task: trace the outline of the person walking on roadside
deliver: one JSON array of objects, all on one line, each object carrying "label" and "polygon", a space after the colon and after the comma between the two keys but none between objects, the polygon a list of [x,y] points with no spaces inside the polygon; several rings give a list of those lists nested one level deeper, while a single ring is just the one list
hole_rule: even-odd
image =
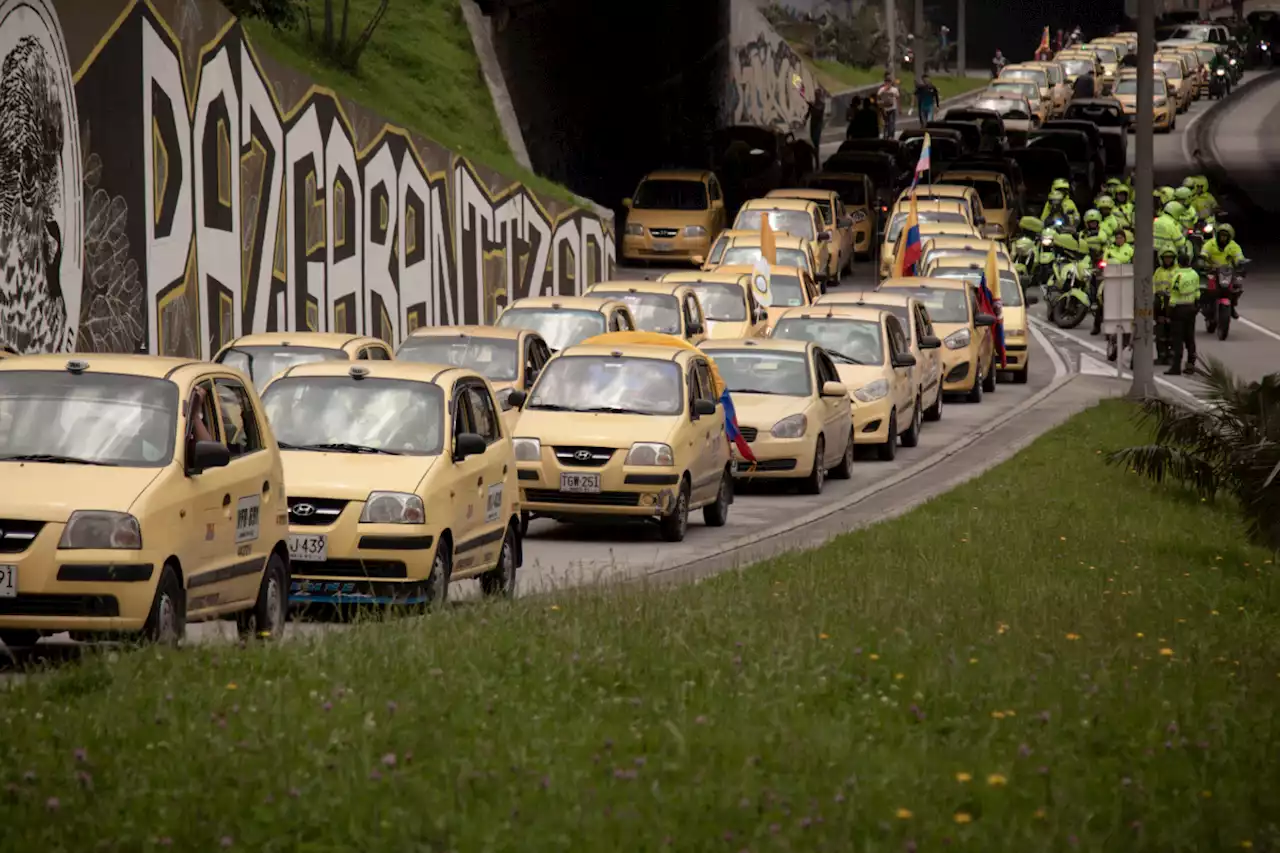
[{"label": "person walking on roadside", "polygon": [[901,95],[900,91],[891,73],[886,72],[884,76],[884,83],[880,86],[875,95],[877,106],[883,120],[883,137],[887,139],[895,139],[896,121]]},{"label": "person walking on roadside", "polygon": [[914,94],[918,110],[921,127],[928,125],[933,119],[940,100],[938,89],[931,81],[930,75],[925,74],[916,87]]},{"label": "person walking on roadside", "polygon": [[1003,69],[1007,64],[1007,60],[1000,49],[997,48],[991,64],[991,75],[993,79],[998,78]]},{"label": "person walking on roadside", "polygon": [[821,144],[821,138],[825,123],[826,101],[826,93],[822,87],[818,86],[815,91],[813,101],[809,102],[805,118],[810,122],[810,135],[815,151],[820,150]]}]

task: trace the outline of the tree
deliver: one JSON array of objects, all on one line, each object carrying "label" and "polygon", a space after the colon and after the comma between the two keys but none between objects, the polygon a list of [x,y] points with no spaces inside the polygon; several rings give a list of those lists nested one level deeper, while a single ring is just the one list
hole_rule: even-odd
[{"label": "tree", "polygon": [[1274,373],[1254,382],[1240,382],[1218,361],[1201,362],[1201,384],[1206,405],[1196,406],[1151,397],[1141,402],[1143,420],[1154,425],[1154,443],[1114,452],[1108,459],[1158,482],[1170,478],[1194,489],[1202,498],[1209,499],[1225,493],[1234,497],[1240,505],[1251,539],[1280,552],[1280,373]]},{"label": "tree", "polygon": [[[356,70],[361,55],[388,10],[390,0],[378,0],[378,6],[371,15],[364,28],[353,43],[349,38],[350,8],[351,0],[323,0],[323,26],[318,43],[320,50],[340,66],[352,71]],[[317,41],[309,6],[304,9],[308,37],[314,45]],[[335,8],[340,1],[341,5],[340,28],[336,27],[337,19]]]},{"label": "tree", "polygon": [[289,29],[296,25],[299,14],[299,0],[224,0],[229,10],[238,17],[251,17],[265,20],[277,29]]}]

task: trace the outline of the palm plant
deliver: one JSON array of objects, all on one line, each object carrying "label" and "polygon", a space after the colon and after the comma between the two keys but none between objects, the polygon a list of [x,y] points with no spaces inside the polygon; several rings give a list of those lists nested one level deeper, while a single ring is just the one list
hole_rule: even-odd
[{"label": "palm plant", "polygon": [[1141,419],[1154,427],[1153,443],[1113,452],[1108,458],[1111,463],[1123,465],[1159,483],[1170,478],[1194,489],[1203,498],[1210,499],[1222,494],[1232,495],[1239,504],[1252,540],[1280,551],[1280,372],[1250,383],[1238,380],[1221,362],[1212,359],[1200,361],[1198,377],[1204,406],[1157,398],[1143,400]]}]

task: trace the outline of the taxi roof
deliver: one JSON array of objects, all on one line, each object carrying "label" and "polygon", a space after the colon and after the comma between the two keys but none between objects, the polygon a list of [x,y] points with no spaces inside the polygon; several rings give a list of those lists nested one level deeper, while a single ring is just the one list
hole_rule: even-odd
[{"label": "taxi roof", "polygon": [[1030,62],[1020,62],[1005,66],[1002,70],[1005,71],[1017,69],[1024,70],[1038,70],[1042,71],[1045,69],[1041,68],[1035,67],[1036,63]]},{"label": "taxi roof", "polygon": [[255,333],[239,336],[228,343],[223,347],[260,346],[286,346],[290,345],[332,348],[342,348],[350,344],[360,342],[387,343],[377,338],[345,332],[316,332],[304,331]]},{"label": "taxi roof", "polygon": [[615,356],[625,358],[643,358],[672,361],[677,361],[684,357],[691,357],[698,354],[698,349],[673,346],[664,346],[655,344],[621,343],[601,344],[581,343],[567,347],[559,352],[556,357],[561,358],[568,356]]},{"label": "taxi roof", "polygon": [[[944,200],[960,200],[972,193],[976,194],[976,189],[965,185],[936,183],[923,187],[916,187],[918,205],[939,200],[934,197],[940,197]],[[899,201],[909,201],[911,191],[908,187],[899,197]]]},{"label": "taxi roof", "polygon": [[878,320],[884,315],[889,313],[878,307],[870,306],[861,306],[854,304],[840,304],[829,303],[821,305],[799,306],[788,309],[782,317],[795,316],[809,318],[834,317],[853,319]]},{"label": "taxi roof", "polygon": [[963,289],[969,286],[968,282],[962,279],[954,279],[923,276],[919,277],[901,277],[884,279],[877,287],[875,293],[883,289],[896,289],[900,290],[921,289],[954,290]]},{"label": "taxi roof", "polygon": [[571,310],[591,310],[598,311],[612,303],[623,304],[614,299],[589,296],[540,296],[519,298],[507,306],[508,310],[518,307],[523,308],[553,308]]},{"label": "taxi roof", "polygon": [[408,337],[472,336],[499,339],[517,339],[524,334],[537,334],[531,330],[515,327],[502,327],[487,325],[454,325],[452,326],[421,326],[411,332]]},{"label": "taxi roof", "polygon": [[[754,266],[750,264],[726,264],[715,268],[720,272],[724,272],[736,275],[743,275],[750,276],[754,271]],[[799,276],[802,268],[792,265],[771,265],[771,272],[776,273],[780,273],[786,275]]]},{"label": "taxi roof", "polygon": [[743,283],[744,279],[750,278],[748,274],[736,272],[727,272],[719,268],[713,271],[706,272],[694,271],[683,271],[664,274],[659,280],[668,282],[689,283],[723,283],[734,284]]},{"label": "taxi roof", "polygon": [[[780,233],[775,232],[774,237],[776,246],[780,248],[796,249],[803,248],[809,241],[805,238],[797,236],[784,232]],[[732,244],[736,246],[742,244],[748,247],[761,242],[761,233],[755,230],[748,232],[733,232]]]},{"label": "taxi roof", "polygon": [[906,305],[917,297],[905,292],[872,290],[874,291],[853,291],[831,292],[824,294],[814,301],[814,305],[857,305],[866,302],[876,305]]},{"label": "taxi roof", "polygon": [[743,204],[741,210],[767,209],[809,211],[811,206],[817,208],[816,202],[808,199],[768,197],[752,199]]},{"label": "taxi roof", "polygon": [[[964,200],[960,198],[943,198],[939,199],[917,199],[917,210],[933,212],[954,212],[959,207],[962,211],[965,204]],[[897,201],[895,206],[894,213],[909,210],[910,204],[910,197]],[[974,188],[966,188],[971,190]]]},{"label": "taxi roof", "polygon": [[696,181],[707,180],[712,174],[709,170],[695,169],[661,169],[649,173],[641,180],[675,180]]},{"label": "taxi roof", "polygon": [[1003,172],[992,169],[974,169],[962,169],[948,170],[941,175],[938,186],[954,186],[964,189],[975,189],[964,185],[949,184],[945,183],[948,178],[958,178],[976,180],[1000,180],[1006,176]]},{"label": "taxi roof", "polygon": [[997,255],[1007,252],[1004,247],[999,241],[983,238],[974,238],[965,236],[945,235],[941,235],[922,240],[923,248],[934,247],[942,249],[947,248],[971,248],[977,251],[988,251],[991,245],[996,243]]},{"label": "taxi roof", "polygon": [[604,292],[615,293],[627,292],[671,294],[679,287],[688,285],[687,283],[647,279],[640,280],[622,280],[598,282],[592,285],[588,290],[588,294]]},{"label": "taxi roof", "polygon": [[[962,260],[962,256],[948,256],[944,255],[933,259],[930,264],[930,269],[952,269],[961,268],[977,270],[984,270],[986,263],[985,258],[981,260]],[[1009,256],[997,254],[997,270],[1003,272],[1014,270],[1014,266]]]},{"label": "taxi roof", "polygon": [[749,348],[756,348],[764,350],[803,353],[816,344],[811,341],[770,338],[739,338],[735,339],[719,339],[705,341],[698,346],[704,351],[721,350],[739,350]]},{"label": "taxi roof", "polygon": [[273,383],[284,378],[315,377],[350,377],[355,381],[352,371],[364,369],[361,378],[393,379],[429,383],[436,383],[456,378],[458,374],[470,376],[479,374],[468,368],[454,365],[407,361],[362,361],[358,362],[322,361],[290,366],[271,379]]},{"label": "taxi roof", "polygon": [[[87,366],[86,373],[120,374],[163,379],[168,378],[175,372],[185,367],[213,367],[225,369],[221,366],[195,359],[134,354],[106,353],[54,353],[50,354],[37,354],[0,359],[0,371],[65,371],[69,362],[82,360]],[[335,362],[346,366],[350,362]]]},{"label": "taxi roof", "polygon": [[765,199],[788,198],[800,200],[829,200],[833,195],[837,195],[837,191],[820,188],[798,188],[796,189],[775,189],[766,194]]}]

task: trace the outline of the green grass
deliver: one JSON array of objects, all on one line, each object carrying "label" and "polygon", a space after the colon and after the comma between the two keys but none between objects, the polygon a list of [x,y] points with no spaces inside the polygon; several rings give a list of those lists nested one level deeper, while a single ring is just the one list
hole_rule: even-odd
[{"label": "green grass", "polygon": [[[813,64],[818,70],[821,83],[832,92],[849,88],[876,85],[883,81],[884,68],[865,69],[846,65],[833,60],[812,60]],[[938,89],[943,101],[985,87],[990,81],[986,79],[964,76],[931,75],[931,80]],[[898,74],[907,90],[914,90],[913,79],[909,70],[903,69]]]},{"label": "green grass", "polygon": [[1141,439],[1126,403],[1111,402],[1076,417],[1000,468],[900,518],[828,544],[686,588],[573,593],[391,622],[269,648],[208,647],[102,655],[11,687],[0,703],[0,850],[142,851],[172,838],[172,849],[313,850],[851,851],[962,850],[1206,851],[1280,846],[1277,705],[1280,700],[1280,598],[1271,555],[1247,546],[1232,512],[1103,464],[1103,454]]},{"label": "green grass", "polygon": [[[394,0],[362,57],[357,74],[350,74],[321,58],[306,38],[305,22],[290,30],[274,30],[262,21],[250,19],[245,22],[253,44],[279,61],[375,111],[396,124],[417,131],[469,159],[520,180],[537,191],[575,204],[572,193],[566,188],[536,175],[516,163],[506,142],[457,0]],[[377,0],[351,0],[350,32],[353,42],[378,5]],[[318,0],[308,0],[318,39],[323,23],[323,4]],[[336,27],[340,29],[342,3],[338,4]]]}]

